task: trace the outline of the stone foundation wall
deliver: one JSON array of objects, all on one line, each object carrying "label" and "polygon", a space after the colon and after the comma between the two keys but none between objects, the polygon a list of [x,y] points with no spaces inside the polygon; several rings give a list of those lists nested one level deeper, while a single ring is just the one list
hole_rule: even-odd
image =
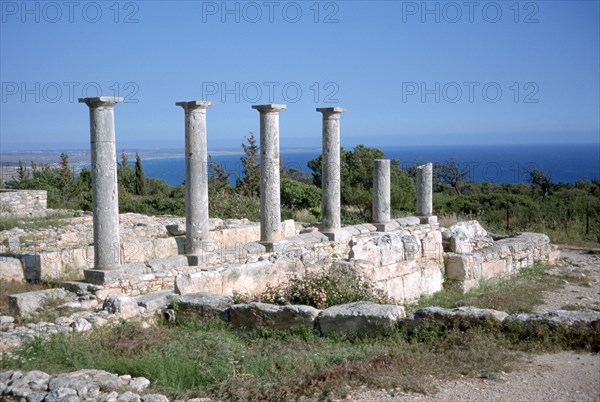
[{"label": "stone foundation wall", "polygon": [[[9,254],[0,255],[0,260],[5,268],[0,274],[0,279],[26,280],[30,281],[60,278],[87,269],[93,268],[94,260],[94,245],[87,246],[69,247],[58,250],[31,253]],[[184,254],[184,246],[185,236],[172,236],[170,237],[129,237],[121,241],[120,248],[121,261],[126,264],[139,263]],[[256,222],[228,227],[218,226],[209,232],[210,241],[206,243],[206,254],[235,253],[235,249],[241,247],[245,244],[258,240],[260,236],[260,226]],[[293,236],[296,232],[294,220],[287,220],[282,223],[282,232],[286,236]],[[164,236],[167,230],[163,228]],[[151,228],[155,233],[157,228]]]},{"label": "stone foundation wall", "polygon": [[20,190],[0,189],[0,213],[7,213],[21,215],[34,214],[35,212],[47,209],[47,191],[43,190]]},{"label": "stone foundation wall", "polygon": [[435,226],[418,224],[414,220],[408,221],[404,220],[393,233],[379,233],[371,223],[343,228],[346,233],[344,241],[330,242],[322,233],[314,232],[289,237],[280,243],[276,252],[268,252],[259,242],[208,251],[199,257],[199,266],[189,266],[182,256],[147,262],[143,264],[131,264],[114,271],[85,270],[86,281],[102,285],[101,296],[112,292],[133,295],[137,295],[161,289],[174,289],[177,294],[187,294],[201,292],[230,295],[234,293],[255,294],[264,290],[268,284],[275,286],[285,281],[293,274],[302,275],[309,269],[318,270],[322,269],[341,270],[350,275],[360,275],[374,282],[392,298],[400,302],[412,301],[424,294],[430,294],[442,289],[444,268],[442,236]]},{"label": "stone foundation wall", "polygon": [[483,281],[491,278],[511,275],[520,269],[533,266],[535,262],[554,264],[558,259],[560,254],[556,246],[551,244],[549,238],[545,234],[529,233],[523,233],[517,236],[496,241],[494,244],[469,253],[458,253],[450,252],[444,253],[445,272],[447,279],[457,281],[456,285],[466,291],[479,285]]}]

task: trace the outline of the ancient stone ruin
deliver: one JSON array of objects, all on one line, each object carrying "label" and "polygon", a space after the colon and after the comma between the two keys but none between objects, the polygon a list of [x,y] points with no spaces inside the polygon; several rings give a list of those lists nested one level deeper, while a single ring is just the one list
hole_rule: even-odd
[{"label": "ancient stone ruin", "polygon": [[[442,289],[446,279],[466,290],[491,277],[509,275],[538,261],[553,264],[559,254],[546,235],[530,233],[494,240],[476,221],[460,222],[448,228],[441,228],[432,208],[432,163],[417,167],[417,192],[416,217],[391,217],[390,196],[390,160],[376,160],[373,167],[373,222],[349,226],[341,226],[340,183],[340,118],[345,109],[338,107],[316,109],[322,114],[322,220],[320,228],[307,228],[290,220],[281,222],[279,184],[279,116],[285,105],[254,105],[260,117],[260,223],[238,220],[208,219],[207,109],[212,103],[204,101],[176,102],[185,110],[186,217],[148,217],[136,214],[119,214],[115,140],[114,107],[122,98],[98,97],[79,99],[89,107],[93,189],[93,215],[73,218],[71,225],[60,229],[58,239],[45,237],[43,230],[31,236],[44,241],[22,242],[18,248],[3,250],[1,279],[35,280],[64,277],[66,272],[83,271],[84,281],[64,281],[62,288],[10,297],[14,314],[23,316],[33,313],[49,298],[61,296],[74,308],[93,310],[117,295],[133,300],[133,306],[116,308],[115,312],[130,309],[128,316],[165,308],[173,299],[211,294],[229,301],[234,292],[254,294],[285,281],[290,275],[323,269],[368,278],[399,304],[416,300],[423,294],[432,294]],[[85,318],[94,322],[105,318],[94,315]],[[12,236],[3,234],[2,242]]]}]

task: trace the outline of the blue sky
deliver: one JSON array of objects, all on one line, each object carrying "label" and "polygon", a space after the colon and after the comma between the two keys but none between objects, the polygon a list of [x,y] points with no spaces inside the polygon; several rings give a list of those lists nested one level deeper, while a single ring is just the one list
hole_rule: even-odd
[{"label": "blue sky", "polygon": [[78,97],[120,94],[127,102],[115,106],[118,146],[130,149],[183,148],[184,116],[176,101],[207,99],[216,104],[208,110],[208,140],[210,148],[237,148],[249,131],[258,133],[259,117],[252,104],[287,103],[280,119],[282,147],[320,147],[321,117],[315,107],[340,106],[349,109],[342,117],[342,144],[364,143],[372,146],[422,144],[600,142],[600,6],[598,1],[479,2],[345,1],[306,2],[188,1],[26,2],[1,0],[0,74],[3,94],[0,105],[0,145],[3,152],[14,149],[87,148],[89,143],[88,107],[76,102]]}]

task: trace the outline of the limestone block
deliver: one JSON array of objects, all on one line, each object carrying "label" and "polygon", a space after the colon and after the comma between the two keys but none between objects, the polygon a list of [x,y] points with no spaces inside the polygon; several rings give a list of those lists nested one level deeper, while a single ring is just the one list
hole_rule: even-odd
[{"label": "limestone block", "polygon": [[376,267],[381,265],[381,253],[378,244],[380,238],[385,234],[377,233],[364,235],[353,237],[350,244],[349,260],[356,260],[367,261]]},{"label": "limestone block", "polygon": [[444,268],[441,264],[434,266],[426,266],[421,269],[421,279],[420,296],[423,294],[431,295],[443,289],[444,277]]},{"label": "limestone block", "polygon": [[472,269],[474,264],[472,256],[450,253],[444,253],[444,259],[445,273],[447,278],[455,280],[463,280],[468,278],[472,278]]},{"label": "limestone block", "polygon": [[39,255],[41,272],[40,270],[41,279],[48,279],[57,278],[63,275],[63,270],[62,251],[52,251],[50,252],[40,252]]},{"label": "limestone block", "polygon": [[427,232],[421,240],[422,251],[422,255],[425,260],[443,262],[443,256],[442,233],[436,230]]},{"label": "limestone block", "polygon": [[154,254],[153,243],[151,239],[138,238],[121,242],[121,262],[126,263],[143,262],[148,260],[154,258]]},{"label": "limestone block", "polygon": [[401,237],[403,245],[404,251],[404,259],[408,261],[412,260],[416,260],[421,258],[421,243],[417,236],[413,234],[404,233]]},{"label": "limestone block", "polygon": [[50,303],[55,305],[70,301],[76,301],[76,295],[72,293],[68,292],[61,288],[55,288],[39,291],[22,293],[9,295],[9,308],[12,315],[16,316],[27,317],[41,310]]},{"label": "limestone block", "polygon": [[421,270],[417,270],[408,274],[407,274],[402,277],[403,285],[402,300],[406,302],[407,301],[417,300],[421,295],[423,293],[422,288],[422,275]]},{"label": "limestone block", "polygon": [[370,335],[380,333],[385,331],[391,329],[398,319],[405,317],[405,311],[402,306],[392,305],[381,305],[370,302],[361,301],[342,305],[332,306],[322,311],[317,318],[317,325],[323,335],[326,336],[335,333],[350,335]]},{"label": "limestone block", "polygon": [[473,221],[461,222],[453,225],[448,229],[452,232],[452,236],[450,239],[450,248],[451,252],[468,254],[493,244],[493,241],[486,231],[476,220],[471,220]]},{"label": "limestone block", "polygon": [[288,219],[290,220],[285,220],[281,222],[281,234],[283,238],[288,237],[290,237],[296,235],[296,229],[294,220]]},{"label": "limestone block", "polygon": [[266,260],[243,265],[233,265],[223,271],[222,294],[231,294],[235,291],[243,293],[256,293],[264,290],[267,284],[276,285],[288,279],[291,274],[303,275],[306,269],[299,259],[278,259],[273,263]]},{"label": "limestone block", "polygon": [[185,224],[168,224],[170,225],[166,225],[166,229],[170,236],[182,236],[186,234],[186,228]]},{"label": "limestone block", "polygon": [[416,226],[420,224],[420,219],[417,217],[412,216],[414,217],[405,217],[396,219],[396,220],[400,225],[401,226]]},{"label": "limestone block", "polygon": [[103,310],[107,311],[111,314],[115,314],[120,317],[126,319],[134,317],[139,315],[140,311],[138,306],[138,302],[132,297],[121,295],[112,294],[107,296],[103,304]]},{"label": "limestone block", "polygon": [[223,293],[223,283],[222,272],[225,267],[218,267],[220,268],[192,273],[183,273],[176,276],[175,283],[175,293],[182,295],[193,293],[204,292],[218,294]]},{"label": "limestone block", "polygon": [[482,262],[481,267],[481,279],[489,279],[495,277],[499,277],[509,273],[506,270],[506,264],[504,260],[498,259],[498,260],[486,262]]},{"label": "limestone block", "polygon": [[[446,324],[451,324],[457,321],[463,324],[467,323],[476,324],[482,324],[486,323],[495,324],[500,324],[509,315],[505,312],[491,309],[482,309],[468,306],[451,309],[437,307],[429,307],[419,310],[408,320],[402,322],[402,325],[410,325],[422,321],[435,321]],[[410,320],[414,320],[411,324]]]},{"label": "limestone block", "polygon": [[316,318],[321,311],[309,306],[295,305],[285,305],[281,306],[277,305],[262,303],[251,303],[249,304],[243,304],[233,305],[225,311],[223,315],[226,320],[232,323],[235,327],[252,329],[260,327],[268,327],[281,330],[296,329],[307,326],[312,327]]},{"label": "limestone block", "polygon": [[6,281],[8,282],[12,281],[16,281],[21,282],[25,280],[24,268],[22,262],[19,258],[15,258],[6,256],[0,256],[0,263],[1,267],[0,272],[0,280]]},{"label": "limestone block", "polygon": [[154,238],[152,241],[153,245],[152,248],[154,252],[152,259],[158,259],[178,255],[178,249],[177,240],[173,238]]},{"label": "limestone block", "polygon": [[177,304],[178,302],[180,312],[189,312],[206,317],[219,315],[230,307],[233,303],[233,298],[230,296],[202,292],[198,293],[193,293],[181,296],[177,298]]}]

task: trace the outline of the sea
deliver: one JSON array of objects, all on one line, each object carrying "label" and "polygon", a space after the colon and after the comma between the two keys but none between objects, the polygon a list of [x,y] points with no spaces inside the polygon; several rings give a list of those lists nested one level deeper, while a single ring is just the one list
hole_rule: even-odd
[{"label": "sea", "polygon": [[[379,147],[383,152],[385,158],[399,160],[402,168],[429,162],[442,162],[453,160],[469,170],[468,180],[476,182],[515,183],[527,183],[530,170],[540,169],[550,176],[553,183],[574,183],[579,179],[591,180],[600,177],[600,144],[497,145],[459,145],[395,146]],[[141,162],[146,176],[165,180],[169,185],[181,185],[185,180],[185,160],[183,156],[162,158],[146,159]],[[307,173],[312,173],[306,164],[320,154],[320,150],[282,149],[280,155],[286,169],[294,168]],[[230,184],[234,184],[242,174],[240,159],[241,152],[210,153],[213,161],[217,162],[229,175]]]}]

